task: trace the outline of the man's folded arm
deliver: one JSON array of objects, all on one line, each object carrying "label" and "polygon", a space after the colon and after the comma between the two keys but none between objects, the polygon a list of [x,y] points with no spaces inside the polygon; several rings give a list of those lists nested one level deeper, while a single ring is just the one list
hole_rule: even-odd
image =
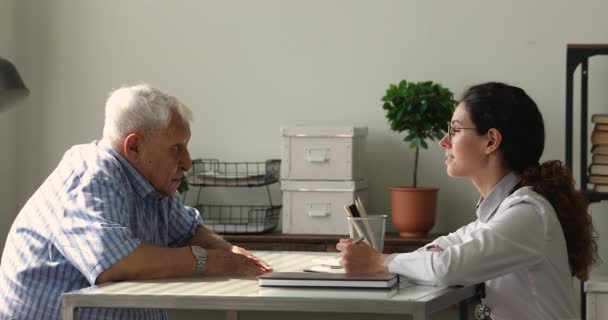
[{"label": "man's folded arm", "polygon": [[122,259],[104,271],[97,277],[96,284],[129,280],[141,280],[192,276],[196,263],[190,247],[169,248],[156,246],[142,243],[134,250]]}]

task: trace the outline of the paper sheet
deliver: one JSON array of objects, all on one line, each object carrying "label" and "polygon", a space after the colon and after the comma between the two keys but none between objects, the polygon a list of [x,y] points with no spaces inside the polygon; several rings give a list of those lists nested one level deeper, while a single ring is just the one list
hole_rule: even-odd
[{"label": "paper sheet", "polygon": [[303,269],[303,271],[308,272],[334,273],[344,273],[345,271],[340,262],[340,257],[332,257],[330,258],[315,258],[311,260],[312,265]]}]

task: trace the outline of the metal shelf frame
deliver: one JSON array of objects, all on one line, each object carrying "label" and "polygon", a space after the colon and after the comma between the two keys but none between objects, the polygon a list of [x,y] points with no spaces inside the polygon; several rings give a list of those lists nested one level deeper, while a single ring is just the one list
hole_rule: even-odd
[{"label": "metal shelf frame", "polygon": [[[608,55],[608,44],[568,44],[567,48],[566,75],[566,128],[565,137],[566,144],[565,152],[566,164],[572,171],[573,165],[573,99],[574,72],[580,64],[581,65],[580,126],[580,190],[584,195],[589,203],[598,202],[604,200],[608,200],[608,193],[602,193],[588,190],[588,143],[589,139],[588,130],[589,117],[588,112],[588,61],[590,57],[598,55]],[[586,297],[584,289],[584,282],[581,281],[580,297],[581,305],[581,319],[586,319]]]},{"label": "metal shelf frame", "polygon": [[566,130],[565,134],[566,148],[565,152],[566,163],[569,168],[573,169],[573,127],[574,123],[573,114],[573,99],[574,73],[578,66],[581,65],[580,126],[580,189],[590,203],[608,200],[608,193],[602,193],[588,190],[588,143],[589,139],[588,130],[589,117],[588,112],[588,61],[590,57],[598,55],[608,55],[608,44],[568,44],[567,49],[566,76]]}]

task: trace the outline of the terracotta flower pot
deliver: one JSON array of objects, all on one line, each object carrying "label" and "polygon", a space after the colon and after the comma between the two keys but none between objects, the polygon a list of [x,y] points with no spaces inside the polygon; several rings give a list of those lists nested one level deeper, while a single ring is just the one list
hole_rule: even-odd
[{"label": "terracotta flower pot", "polygon": [[432,228],[435,222],[437,197],[438,189],[436,188],[419,187],[415,188],[409,187],[390,187],[390,201],[392,222],[399,233],[401,237],[408,237],[412,238],[425,237]]}]

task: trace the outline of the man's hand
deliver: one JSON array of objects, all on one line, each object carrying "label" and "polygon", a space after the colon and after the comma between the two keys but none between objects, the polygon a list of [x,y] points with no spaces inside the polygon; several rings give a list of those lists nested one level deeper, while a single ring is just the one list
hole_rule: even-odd
[{"label": "man's hand", "polygon": [[255,261],[258,265],[266,270],[266,272],[269,272],[273,270],[271,266],[261,259],[253,255],[248,251],[242,247],[236,246],[233,245],[230,251],[236,254],[239,254],[247,257]]},{"label": "man's hand", "polygon": [[266,262],[254,256],[246,250],[237,246],[233,246],[228,250],[207,250],[208,255],[207,264],[207,268],[203,274],[206,276],[256,276],[273,270]]},{"label": "man's hand", "polygon": [[335,247],[342,252],[342,257],[341,264],[344,266],[347,273],[357,273],[361,274],[370,273],[385,273],[389,271],[383,264],[386,257],[372,248],[365,242],[361,242],[354,244],[352,239],[340,239],[339,243]]}]

